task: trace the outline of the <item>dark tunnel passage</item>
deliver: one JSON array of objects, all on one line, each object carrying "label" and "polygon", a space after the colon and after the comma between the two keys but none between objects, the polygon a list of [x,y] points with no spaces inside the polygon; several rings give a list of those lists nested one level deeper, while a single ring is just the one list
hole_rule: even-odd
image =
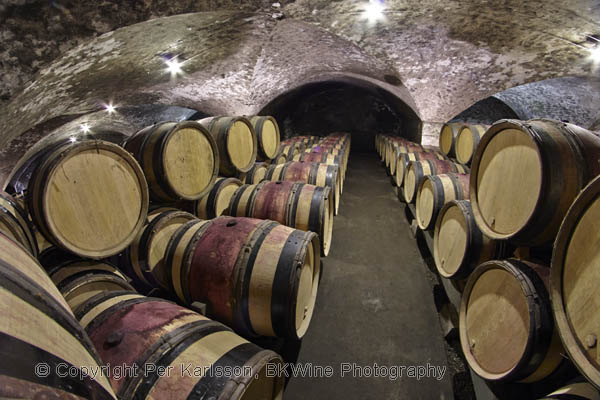
[{"label": "dark tunnel passage", "polygon": [[374,134],[381,133],[397,135],[419,142],[421,137],[421,121],[415,112],[397,96],[370,83],[355,81],[335,80],[306,84],[283,94],[273,100],[259,112],[259,115],[271,115],[275,117],[280,127],[282,139],[307,134],[322,136],[338,131],[347,132],[352,135],[352,152],[374,152]]}]

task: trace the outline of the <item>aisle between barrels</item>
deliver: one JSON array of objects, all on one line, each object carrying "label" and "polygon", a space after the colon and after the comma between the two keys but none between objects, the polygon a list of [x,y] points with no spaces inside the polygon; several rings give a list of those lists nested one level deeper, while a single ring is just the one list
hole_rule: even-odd
[{"label": "aisle between barrels", "polygon": [[295,374],[326,376],[331,371],[331,377],[295,377],[288,383],[284,399],[453,399],[451,377],[447,367],[446,353],[430,286],[426,277],[422,259],[416,243],[412,237],[401,205],[395,197],[389,178],[379,164],[378,157],[374,154],[352,154],[349,160],[346,184],[340,205],[340,213],[335,219],[331,252],[324,260],[324,271],[314,316],[309,330],[303,341],[297,363],[305,369],[296,369]]}]

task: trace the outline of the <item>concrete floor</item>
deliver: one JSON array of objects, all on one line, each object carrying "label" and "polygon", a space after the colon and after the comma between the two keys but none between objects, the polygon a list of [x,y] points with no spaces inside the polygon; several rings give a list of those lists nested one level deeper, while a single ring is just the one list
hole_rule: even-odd
[{"label": "concrete floor", "polygon": [[391,399],[452,399],[451,375],[448,371],[440,382],[434,378],[417,379],[404,376],[394,381],[385,377],[355,378],[348,374],[341,378],[341,363],[355,363],[361,366],[405,366],[424,365],[447,366],[446,354],[430,285],[427,280],[423,261],[404,215],[403,206],[395,197],[389,178],[374,154],[351,154],[339,214],[335,219],[331,253],[324,261],[324,271],[311,326],[301,345],[298,362],[333,367],[333,378],[291,378],[286,391],[284,400]]}]

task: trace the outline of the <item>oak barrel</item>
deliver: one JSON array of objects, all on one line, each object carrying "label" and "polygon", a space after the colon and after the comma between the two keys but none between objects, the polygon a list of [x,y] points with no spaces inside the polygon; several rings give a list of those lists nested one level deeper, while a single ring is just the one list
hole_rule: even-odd
[{"label": "oak barrel", "polygon": [[0,355],[2,359],[2,367],[0,373],[0,398],[70,398],[93,399],[116,399],[106,376],[59,376],[72,368],[77,374],[101,364],[92,343],[73,315],[66,301],[43,269],[27,251],[3,234],[0,234],[0,312],[2,316],[0,324]]},{"label": "oak barrel", "polygon": [[207,304],[209,316],[232,327],[241,334],[249,336],[255,335],[300,338],[306,333],[310,323],[316,298],[320,273],[320,251],[318,238],[315,233],[296,230],[273,221],[223,216],[210,221],[192,221],[176,231],[166,250],[165,257],[174,291],[181,300],[187,304],[197,301]]},{"label": "oak barrel", "polygon": [[458,135],[459,131],[463,124],[461,123],[445,123],[442,127],[440,132],[439,141],[439,148],[442,153],[447,156],[454,158],[456,155],[456,139]]},{"label": "oak barrel", "polygon": [[227,178],[219,177],[209,192],[200,199],[194,202],[183,205],[182,208],[202,219],[211,219],[222,215],[228,206],[231,198],[235,192],[243,184],[238,178]]},{"label": "oak barrel", "polygon": [[266,163],[262,162],[257,162],[244,176],[243,182],[247,184],[257,184],[261,182],[264,178],[269,167]]},{"label": "oak barrel", "polygon": [[252,116],[250,120],[255,130],[258,144],[257,160],[258,159],[262,161],[271,160],[276,156],[279,149],[280,141],[280,133],[278,125],[275,119],[271,116]]},{"label": "oak barrel", "polygon": [[161,287],[166,289],[170,289],[170,283],[168,279],[168,271],[165,270],[164,257],[166,247],[174,232],[180,227],[191,220],[196,219],[193,215],[187,212],[171,208],[159,208],[148,214],[148,224],[144,227],[131,245],[125,252],[121,262],[124,270],[128,272],[130,276],[144,285],[152,287]]},{"label": "oak barrel", "polygon": [[456,140],[456,158],[459,163],[467,165],[471,163],[472,157],[482,137],[485,133],[488,127],[483,125],[465,124],[459,130]]},{"label": "oak barrel", "polygon": [[108,142],[91,140],[64,144],[45,156],[34,171],[29,184],[27,195],[27,203],[32,219],[46,238],[54,244],[83,257],[98,259],[117,254],[131,243],[143,225],[147,214],[149,198],[147,183],[141,168],[135,159],[124,148]]},{"label": "oak barrel", "polygon": [[273,182],[265,181],[257,185],[245,185],[239,188],[231,199],[228,209],[227,215],[238,217],[248,217],[273,220],[290,227],[306,231],[312,231],[317,233],[320,239],[322,256],[328,256],[331,243],[334,211],[333,199],[330,187],[320,187],[308,184],[283,181]]},{"label": "oak barrel", "polygon": [[12,239],[20,244],[25,248],[36,258],[39,252],[37,240],[35,234],[35,229],[29,219],[28,215],[24,209],[14,197],[7,193],[0,191],[0,231]]},{"label": "oak barrel", "polygon": [[472,270],[482,263],[497,258],[502,258],[505,254],[505,248],[504,243],[490,239],[483,234],[476,225],[469,200],[454,200],[447,203],[440,211],[435,225],[433,246],[434,250],[434,260],[438,271],[444,278],[461,279],[468,277]]},{"label": "oak barrel", "polygon": [[[390,175],[394,176],[397,172],[398,166],[398,162],[403,159],[402,155],[407,154],[411,154],[418,153],[424,155],[419,159],[437,159],[444,160],[447,158],[438,151],[428,150],[419,145],[413,146],[405,144],[404,145],[400,145],[393,149],[390,155],[389,171]],[[429,154],[429,156],[425,156],[425,154]]]},{"label": "oak barrel", "polygon": [[405,201],[408,203],[412,203],[416,198],[418,187],[421,181],[425,176],[442,174],[451,172],[464,174],[469,172],[468,168],[459,164],[446,160],[441,160],[434,159],[430,160],[411,161],[407,166],[403,183],[403,190]]},{"label": "oak barrel", "polygon": [[128,138],[124,144],[125,149],[132,153],[140,164],[146,177],[152,198],[160,201],[194,200],[199,198],[208,191],[214,182],[219,170],[219,154],[216,143],[210,133],[199,123],[192,121],[182,122],[162,122],[145,128]]},{"label": "oak barrel", "polygon": [[471,273],[462,296],[459,318],[459,331],[462,350],[469,365],[477,374],[487,380],[531,382],[539,381],[553,373],[562,363],[564,350],[554,325],[547,285],[550,271],[548,267],[514,259],[501,261],[490,261],[482,264]]},{"label": "oak barrel", "polygon": [[240,172],[244,173],[248,171],[256,161],[258,144],[256,133],[252,124],[246,117],[225,116],[210,117],[197,121],[207,128],[215,140],[217,145],[219,157],[219,175],[231,177]]},{"label": "oak barrel", "polygon": [[304,152],[295,157],[294,161],[313,162],[325,164],[338,166],[340,173],[340,194],[343,193],[343,188],[345,177],[345,170],[342,170],[343,163],[340,157],[331,154],[325,153],[320,153]]},{"label": "oak barrel", "polygon": [[416,219],[419,227],[423,230],[428,230],[433,229],[440,210],[446,203],[452,200],[461,200],[469,198],[469,174],[464,174],[449,173],[445,174],[425,176],[419,183],[415,205],[416,209]]},{"label": "oak barrel", "polygon": [[600,387],[600,362],[598,358],[598,350],[597,339],[600,334],[600,319],[596,305],[600,300],[598,257],[600,253],[598,245],[600,238],[598,223],[600,216],[600,177],[597,177],[581,192],[572,205],[563,221],[554,245],[551,273],[551,296],[554,313],[559,332],[569,356],[584,376],[599,389]]},{"label": "oak barrel", "polygon": [[541,398],[540,400],[600,400],[600,392],[592,385],[582,380],[580,381],[571,383]]},{"label": "oak barrel", "polygon": [[338,214],[341,191],[341,178],[338,166],[320,163],[306,162],[289,162],[282,164],[271,166],[267,172],[265,179],[272,181],[287,181],[307,183],[317,186],[325,187],[329,187],[333,196],[334,206],[334,215]]},{"label": "oak barrel", "polygon": [[470,199],[477,224],[487,236],[497,239],[508,239],[520,245],[542,245],[554,240],[560,224],[573,200],[591,179],[600,173],[600,139],[590,132],[574,125],[557,121],[540,119],[531,121],[501,120],[490,127],[482,139],[473,158],[470,186]]},{"label": "oak barrel", "polygon": [[396,186],[401,187],[403,183],[405,175],[406,168],[410,161],[415,161],[431,159],[437,159],[446,160],[445,156],[441,155],[441,153],[420,151],[421,152],[401,153],[397,154],[398,158],[396,162],[396,170],[394,174],[394,179]]},{"label": "oak barrel", "polygon": [[[264,350],[242,338],[223,325],[176,304],[160,299],[142,296],[131,292],[122,291],[96,295],[81,306],[74,312],[96,347],[105,366],[109,368],[111,384],[120,399],[166,399],[170,400],[201,399],[269,400],[282,398],[283,378],[267,376],[267,364],[279,364],[283,361],[277,354],[269,350]],[[116,368],[138,365],[137,373],[124,373]]]}]

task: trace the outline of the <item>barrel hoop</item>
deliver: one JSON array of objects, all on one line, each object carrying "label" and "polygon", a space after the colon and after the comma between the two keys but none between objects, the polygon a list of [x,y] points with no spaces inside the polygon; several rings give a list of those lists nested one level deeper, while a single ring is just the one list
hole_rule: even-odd
[{"label": "barrel hoop", "polygon": [[173,189],[166,179],[164,179],[166,176],[164,161],[165,150],[169,141],[178,129],[178,124],[171,122],[165,122],[160,124],[160,128],[157,130],[160,137],[157,144],[153,150],[153,161],[154,159],[153,166],[156,179],[156,182],[160,187],[169,197],[178,198],[180,197]]},{"label": "barrel hoop", "polygon": [[328,166],[327,167],[326,180],[326,184],[332,188],[333,189],[335,188],[339,173],[339,169],[338,166],[334,165],[330,165]]},{"label": "barrel hoop", "polygon": [[[571,149],[576,155],[576,159],[581,160],[587,160],[584,152],[585,146],[577,134],[576,134],[569,128],[567,124],[563,124],[562,128],[565,135],[564,135]],[[587,163],[585,168],[577,168],[578,176],[578,187],[581,188],[585,187],[590,180],[594,178],[594,176],[590,176],[590,171]]]},{"label": "barrel hoop", "polygon": [[[161,159],[161,154],[159,151],[159,142],[162,140],[161,135],[162,133],[161,128],[165,123],[157,123],[150,128],[144,135],[143,141],[140,147],[141,156],[140,161],[145,174],[151,171],[154,176],[147,180],[151,188],[151,192],[154,198],[165,200],[172,196],[169,190],[167,192],[161,183],[161,172],[159,168],[162,162],[156,162]],[[151,165],[146,165],[145,160],[146,147],[154,140],[155,135],[159,138],[155,139],[158,143],[152,143],[152,161]]]},{"label": "barrel hoop", "polygon": [[256,198],[264,186],[266,186],[269,181],[264,181],[255,186],[248,198],[246,205],[245,212],[244,216],[251,217],[254,215],[255,201]]},{"label": "barrel hoop", "polygon": [[[95,399],[115,399],[99,382],[93,379],[88,375],[82,374],[81,379],[77,376],[67,373],[59,377],[57,373],[61,371],[66,372],[74,366],[79,372],[80,368],[42,349],[1,332],[0,333],[0,356],[3,360],[0,364],[0,375],[8,376],[44,386],[56,388],[66,392],[74,394],[82,398]],[[43,377],[35,373],[34,362],[44,363],[47,368],[48,375]]]},{"label": "barrel hoop", "polygon": [[223,186],[228,182],[228,178],[224,178],[219,181],[215,182],[214,186],[210,191],[208,195],[206,207],[207,207],[206,213],[208,218],[211,219],[216,218],[215,198],[219,195],[222,190]]},{"label": "barrel hoop", "polygon": [[[53,297],[44,295],[47,291],[36,283],[14,268],[2,260],[0,260],[0,286],[7,290],[20,299],[53,319],[59,324],[82,344],[96,361],[100,364],[101,362],[91,342],[73,316],[65,309],[63,305],[57,302]],[[18,353],[22,355],[27,353]]]},{"label": "barrel hoop", "polygon": [[191,304],[193,301],[190,292],[189,283],[189,276],[191,269],[191,265],[194,255],[196,245],[208,228],[213,224],[215,220],[211,220],[206,223],[201,227],[197,231],[192,238],[184,251],[180,273],[182,293],[184,298],[180,299],[187,304]]},{"label": "barrel hoop", "polygon": [[459,186],[458,175],[452,173],[448,174],[448,175],[452,184],[456,199],[463,199],[465,198],[465,194],[462,189],[462,185],[460,185]]},{"label": "barrel hoop", "polygon": [[[15,213],[14,217],[18,220],[19,224],[24,232],[28,242],[35,253],[34,256],[38,256],[39,250],[38,245],[33,232],[35,228],[29,219],[24,209],[10,196],[5,196],[0,193],[0,197],[8,203],[14,209]],[[6,211],[12,215],[7,208]]]},{"label": "barrel hoop", "polygon": [[251,234],[249,234],[236,260],[234,268],[234,284],[232,290],[232,309],[234,325],[245,334],[253,336],[257,335],[251,326],[248,301],[252,274],[257,255],[264,241],[273,228],[281,224],[268,220],[264,220],[257,225]]},{"label": "barrel hoop", "polygon": [[[86,326],[85,331],[89,334],[94,331],[108,319],[112,315],[116,312],[121,310],[132,306],[136,304],[152,301],[155,301],[156,299],[148,297],[143,297],[139,298],[134,298],[125,300],[114,305],[104,310],[100,313]],[[121,292],[114,292],[120,295],[124,294]],[[126,292],[130,294],[133,292]]]},{"label": "barrel hoop", "polygon": [[256,121],[255,130],[258,142],[261,144],[258,148],[262,158],[263,157],[268,160],[268,157],[264,151],[262,146],[263,142],[263,131],[262,133],[263,126],[267,118],[263,117],[258,117],[254,120]]},{"label": "barrel hoop", "polygon": [[165,334],[152,346],[143,353],[136,362],[139,364],[149,364],[156,365],[157,368],[150,375],[138,374],[130,379],[121,388],[118,394],[120,398],[126,399],[145,400],[160,377],[159,373],[160,367],[168,367],[183,352],[199,340],[213,333],[227,331],[230,329],[219,323],[209,320],[202,320],[183,325]]},{"label": "barrel hoop", "polygon": [[[428,228],[431,224],[435,222],[437,215],[437,211],[444,203],[448,199],[445,199],[445,192],[442,180],[440,178],[438,175],[433,175],[428,178],[432,183],[435,190],[433,198],[433,207],[431,217]],[[420,182],[425,182],[425,179]],[[454,189],[456,193],[456,188],[454,188]]]},{"label": "barrel hoop", "polygon": [[132,294],[136,294],[137,292],[129,290],[123,290],[121,291],[116,291],[101,293],[97,294],[86,301],[80,305],[73,311],[75,318],[79,321],[92,309],[98,305],[106,301],[115,297]]},{"label": "barrel hoop", "polygon": [[[214,123],[217,127],[218,138],[220,139],[222,147],[224,155],[227,159],[229,165],[230,164],[232,169],[228,169],[228,174],[232,174],[235,170],[235,166],[233,165],[227,144],[227,139],[229,135],[229,130],[233,123],[233,118],[229,118],[227,123],[223,123],[223,120],[227,118],[224,117],[218,117],[212,120],[216,122]],[[216,123],[217,118],[221,123],[219,124]]]},{"label": "barrel hoop", "polygon": [[121,277],[111,272],[106,270],[90,268],[91,269],[79,271],[76,273],[68,276],[56,284],[55,282],[56,287],[64,294],[63,290],[64,290],[71,286],[71,284],[81,278],[89,275],[100,276],[100,275],[114,277],[123,282],[127,283],[127,281]]},{"label": "barrel hoop", "polygon": [[194,400],[215,399],[219,398],[227,382],[233,378],[226,374],[218,374],[214,372],[219,370],[223,371],[230,367],[232,368],[240,365],[240,361],[249,359],[254,355],[263,350],[252,343],[245,343],[235,347],[225,354],[211,366],[209,371],[197,382],[187,399]]},{"label": "barrel hoop", "polygon": [[304,256],[301,245],[305,242],[306,231],[294,230],[288,238],[286,243],[283,248],[278,261],[272,287],[271,308],[271,319],[274,333],[280,337],[295,336],[295,329],[290,330],[295,320],[295,306],[294,301],[298,288],[297,275],[296,271],[302,267],[302,261],[299,257]]},{"label": "barrel hoop", "polygon": [[[117,276],[113,274],[107,273],[103,271],[105,273],[92,273],[84,274],[76,278],[68,279],[60,289],[62,294],[66,297],[68,295],[73,291],[78,289],[83,286],[89,283],[96,282],[110,282],[119,285],[123,290],[127,290],[136,291],[128,282]],[[93,278],[90,280],[86,280],[83,278]]]},{"label": "barrel hoop", "polygon": [[309,172],[308,180],[309,182],[308,183],[315,185],[317,184],[318,173],[319,165],[318,163],[312,163],[312,165]]},{"label": "barrel hoop", "polygon": [[162,218],[179,211],[172,210],[168,210],[162,212],[158,215],[145,227],[139,242],[138,257],[138,263],[141,274],[142,273],[143,277],[151,286],[155,287],[159,286],[158,282],[149,268],[148,261],[148,249],[147,247],[152,236],[155,232],[155,227],[160,223]]},{"label": "barrel hoop", "polygon": [[[31,240],[25,229],[19,221],[16,216],[7,209],[0,204],[0,212],[10,221],[12,226],[17,229],[20,233],[20,238],[16,240],[20,242],[21,238],[25,240],[28,245],[29,245],[27,249],[30,254],[35,249]],[[31,254],[34,256],[36,254]]]},{"label": "barrel hoop", "polygon": [[190,229],[195,225],[202,222],[201,220],[191,220],[182,225],[169,240],[166,247],[166,251],[164,259],[164,264],[166,267],[166,272],[168,281],[170,285],[172,291],[175,292],[173,285],[173,277],[172,270],[173,266],[172,264],[177,245],[186,232]]},{"label": "barrel hoop", "polygon": [[324,210],[321,210],[321,206],[324,202],[324,192],[326,188],[320,187],[316,187],[314,190],[309,210],[309,230],[318,233],[321,241],[325,240],[324,239],[324,232],[322,232],[323,224],[321,224],[322,219],[321,219]]},{"label": "barrel hoop", "polygon": [[466,216],[466,220],[468,229],[468,239],[470,244],[463,260],[463,264],[471,264],[472,260],[480,260],[481,256],[484,237],[482,232],[480,231],[475,222],[473,213],[469,203],[457,202],[458,206]]},{"label": "barrel hoop", "polygon": [[305,184],[299,183],[293,185],[294,186],[292,190],[292,195],[289,196],[286,211],[287,226],[294,227],[295,225],[298,206],[299,201],[302,190]]}]

